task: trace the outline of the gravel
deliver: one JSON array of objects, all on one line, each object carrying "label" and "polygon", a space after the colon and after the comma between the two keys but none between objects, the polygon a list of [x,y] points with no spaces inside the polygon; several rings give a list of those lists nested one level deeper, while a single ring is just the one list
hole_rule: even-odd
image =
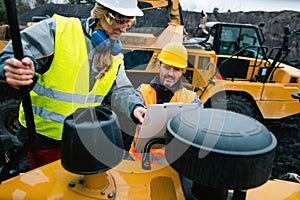
[{"label": "gravel", "polygon": [[278,143],[277,150],[276,148],[276,153],[272,175],[273,178],[277,178],[282,175],[289,173],[295,173],[300,175],[300,114],[285,118],[281,120],[275,120],[267,121],[263,122],[270,131],[276,136]]}]

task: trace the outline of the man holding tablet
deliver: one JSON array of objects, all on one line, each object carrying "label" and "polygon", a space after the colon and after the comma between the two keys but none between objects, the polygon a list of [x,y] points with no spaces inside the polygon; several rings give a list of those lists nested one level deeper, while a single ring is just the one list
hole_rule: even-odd
[{"label": "man holding tablet", "polygon": [[[188,61],[188,54],[186,48],[182,44],[178,43],[170,43],[165,45],[158,57],[160,61],[159,70],[159,74],[148,84],[141,84],[137,90],[137,95],[144,101],[144,105],[149,106],[147,105],[170,103],[196,103],[200,109],[204,106],[199,99],[198,95],[196,93],[185,88],[182,83],[182,75],[184,71],[187,66]],[[142,160],[142,151],[136,148],[137,143],[139,138],[139,128],[137,128],[129,153],[134,160]],[[165,156],[164,153],[164,149],[151,149],[150,154],[151,162],[159,162],[160,160],[164,160]]]}]

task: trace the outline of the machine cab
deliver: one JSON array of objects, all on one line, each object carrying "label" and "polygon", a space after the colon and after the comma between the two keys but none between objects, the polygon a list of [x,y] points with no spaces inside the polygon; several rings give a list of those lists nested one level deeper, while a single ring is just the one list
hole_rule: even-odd
[{"label": "machine cab", "polygon": [[[260,28],[262,26],[256,26],[244,24],[238,24],[219,22],[209,22],[205,24],[205,28],[208,33],[205,40],[198,40],[202,43],[207,43],[211,45],[211,49],[215,51],[217,55],[235,55],[238,51],[240,56],[260,59],[264,58],[265,50],[261,48],[263,44],[264,40]],[[202,25],[199,26],[203,30]]]},{"label": "machine cab", "polygon": [[247,26],[248,25],[226,24],[219,24],[212,28],[213,34],[216,35],[213,47],[217,54],[222,55],[222,54],[229,55],[233,55],[237,53],[237,52],[241,50],[240,55],[246,57],[263,59],[263,51],[258,47],[262,47],[262,42],[259,36],[258,28],[251,25]]}]

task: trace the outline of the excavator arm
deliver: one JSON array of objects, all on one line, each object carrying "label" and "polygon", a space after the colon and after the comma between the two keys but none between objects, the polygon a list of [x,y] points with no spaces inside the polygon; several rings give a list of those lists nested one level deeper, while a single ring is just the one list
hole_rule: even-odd
[{"label": "excavator arm", "polygon": [[181,23],[180,9],[180,5],[179,0],[138,0],[139,4],[139,7],[143,10],[148,10],[153,9],[166,7],[168,15],[169,21],[169,23],[178,24],[180,25]]}]

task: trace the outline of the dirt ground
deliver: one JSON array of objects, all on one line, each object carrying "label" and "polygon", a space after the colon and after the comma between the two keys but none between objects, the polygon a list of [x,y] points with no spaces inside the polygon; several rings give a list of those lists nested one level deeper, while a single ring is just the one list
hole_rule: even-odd
[{"label": "dirt ground", "polygon": [[287,173],[295,173],[300,175],[300,114],[280,120],[272,120],[263,122],[270,131],[276,136],[278,144],[276,151],[276,154],[274,162],[274,166],[272,172],[272,177],[276,178]]}]

